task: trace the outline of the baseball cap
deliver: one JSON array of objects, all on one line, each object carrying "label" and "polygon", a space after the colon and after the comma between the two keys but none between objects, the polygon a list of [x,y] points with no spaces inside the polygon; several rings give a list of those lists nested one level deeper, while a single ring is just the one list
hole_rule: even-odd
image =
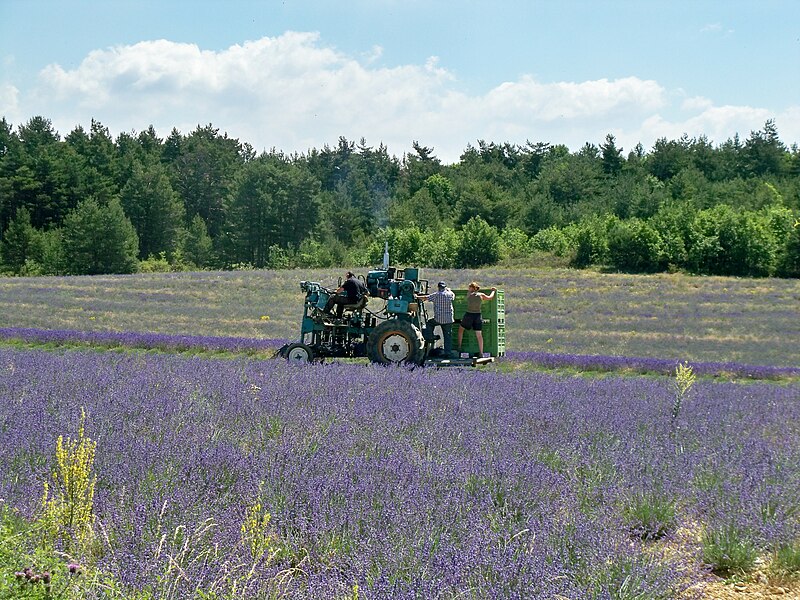
[{"label": "baseball cap", "polygon": [[441,288],[445,288],[446,286],[446,282],[444,281],[439,281],[438,283],[438,287]]}]

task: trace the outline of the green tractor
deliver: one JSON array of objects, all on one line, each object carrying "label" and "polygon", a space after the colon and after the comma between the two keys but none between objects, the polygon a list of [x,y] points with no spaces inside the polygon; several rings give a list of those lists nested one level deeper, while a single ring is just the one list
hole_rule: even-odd
[{"label": "green tractor", "polygon": [[317,282],[301,281],[300,286],[305,295],[304,308],[299,341],[287,344],[278,353],[290,361],[303,363],[330,358],[368,358],[372,363],[417,365],[432,364],[440,366],[474,366],[494,361],[493,357],[469,358],[447,358],[436,344],[439,337],[435,334],[433,319],[429,320],[424,304],[416,297],[428,294],[428,281],[421,278],[421,269],[414,268],[401,269],[387,266],[386,260],[383,267],[369,272],[364,282],[369,292],[355,304],[345,306],[341,319],[324,312],[329,299],[335,292]]}]

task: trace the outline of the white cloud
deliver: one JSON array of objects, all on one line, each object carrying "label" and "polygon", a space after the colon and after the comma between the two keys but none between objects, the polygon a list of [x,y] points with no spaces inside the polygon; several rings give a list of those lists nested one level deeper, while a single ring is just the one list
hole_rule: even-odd
[{"label": "white cloud", "polygon": [[[456,161],[467,144],[480,140],[521,143],[527,140],[563,143],[576,150],[586,142],[600,143],[610,131],[627,150],[640,141],[648,148],[659,137],[675,138],[686,133],[723,141],[738,131],[745,135],[772,116],[763,108],[716,106],[707,98],[687,98],[685,93],[667,90],[655,81],[632,77],[575,82],[541,82],[530,76],[500,84],[482,95],[469,95],[460,90],[458,80],[432,56],[422,65],[381,66],[381,49],[376,46],[359,60],[321,44],[317,33],[288,32],[280,36],[250,41],[217,52],[204,50],[195,45],[159,40],[92,51],[74,70],[51,64],[40,73],[40,87],[21,101],[6,88],[0,87],[0,108],[13,102],[37,114],[50,118],[62,135],[94,118],[114,132],[146,129],[151,123],[162,136],[175,127],[184,133],[208,122],[260,150],[272,148],[293,152],[335,143],[340,134],[354,141],[364,136],[371,145],[385,144],[395,156],[409,151],[414,140],[435,148],[436,154],[446,162]],[[798,131],[798,108],[785,116],[793,125],[782,131]]]},{"label": "white cloud", "polygon": [[702,29],[701,27],[701,32],[706,33],[713,33],[722,31],[722,25],[719,23],[712,23],[705,25]]},{"label": "white cloud", "polygon": [[775,118],[781,140],[798,139],[797,134],[800,130],[800,106],[777,114],[766,109],[742,106],[716,106],[708,105],[702,110],[685,118],[671,120],[656,114],[646,118],[636,130],[620,132],[617,138],[627,143],[629,148],[636,144],[635,140],[642,141],[646,149],[650,148],[655,140],[662,138],[674,140],[685,134],[692,138],[704,136],[713,144],[718,145],[728,140],[738,133],[742,140],[747,139],[752,131],[761,130],[767,120]]},{"label": "white cloud", "polygon": [[709,108],[713,106],[713,102],[709,99],[704,97],[697,96],[695,97],[687,98],[682,102],[681,107],[682,110],[689,111],[704,110]]},{"label": "white cloud", "polygon": [[7,116],[14,119],[19,112],[19,90],[11,84],[0,82],[0,116]]},{"label": "white cloud", "polygon": [[371,50],[363,55],[367,63],[373,63],[379,60],[383,55],[383,48],[378,45],[374,45]]},{"label": "white cloud", "polygon": [[701,28],[700,32],[706,34],[719,34],[732,35],[735,30],[728,28],[724,27],[721,23],[711,23]]}]

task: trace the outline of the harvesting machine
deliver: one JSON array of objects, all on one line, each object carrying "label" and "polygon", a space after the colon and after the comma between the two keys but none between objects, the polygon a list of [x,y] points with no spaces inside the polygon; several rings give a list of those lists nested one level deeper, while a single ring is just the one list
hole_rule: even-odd
[{"label": "harvesting machine", "polygon": [[[301,290],[305,293],[304,307],[299,340],[285,345],[278,352],[290,361],[307,362],[329,358],[353,358],[366,357],[374,363],[450,366],[475,366],[492,362],[495,356],[504,355],[504,315],[501,301],[493,301],[494,309],[489,319],[484,317],[485,349],[491,356],[466,358],[445,356],[435,332],[435,322],[429,318],[424,304],[417,296],[428,294],[428,281],[422,278],[421,268],[409,267],[402,269],[388,266],[388,253],[385,253],[383,267],[369,271],[365,279],[360,276],[369,291],[358,303],[345,306],[341,319],[324,312],[329,299],[335,292],[317,282],[300,281]],[[467,344],[464,351],[473,353],[478,349]],[[456,306],[460,292],[456,291]]]}]

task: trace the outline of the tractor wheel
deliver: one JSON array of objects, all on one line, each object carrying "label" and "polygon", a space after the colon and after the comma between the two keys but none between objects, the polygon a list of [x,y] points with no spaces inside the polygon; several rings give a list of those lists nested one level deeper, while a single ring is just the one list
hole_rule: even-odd
[{"label": "tractor wheel", "polygon": [[287,346],[283,354],[289,362],[300,363],[312,362],[314,357],[312,349],[308,346],[300,342],[296,342]]},{"label": "tractor wheel", "polygon": [[423,358],[424,342],[422,334],[418,328],[409,322],[396,319],[390,319],[377,326],[370,334],[367,341],[367,355],[372,362],[383,364],[396,364],[401,363],[420,364]]}]

